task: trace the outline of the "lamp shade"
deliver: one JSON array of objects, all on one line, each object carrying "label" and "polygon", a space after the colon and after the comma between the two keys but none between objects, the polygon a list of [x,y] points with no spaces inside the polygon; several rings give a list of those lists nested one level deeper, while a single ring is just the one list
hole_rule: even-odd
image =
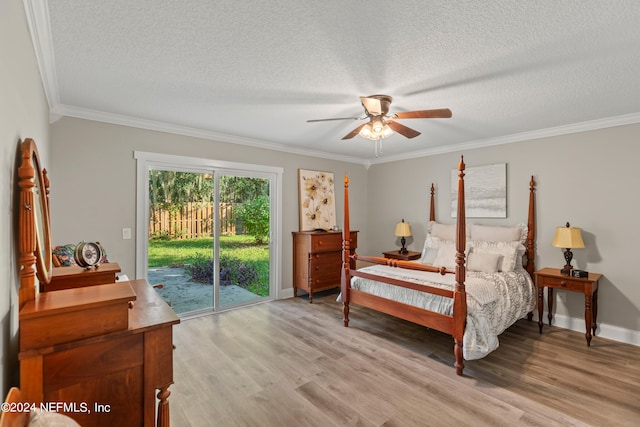
[{"label": "lamp shade", "polygon": [[557,227],[554,238],[551,244],[555,247],[570,249],[573,248],[584,248],[585,246],[581,234],[581,229],[576,227],[570,227],[568,222],[566,227]]},{"label": "lamp shade", "polygon": [[411,232],[410,225],[402,220],[401,222],[397,223],[395,230],[395,236],[402,237],[408,237],[412,235]]}]

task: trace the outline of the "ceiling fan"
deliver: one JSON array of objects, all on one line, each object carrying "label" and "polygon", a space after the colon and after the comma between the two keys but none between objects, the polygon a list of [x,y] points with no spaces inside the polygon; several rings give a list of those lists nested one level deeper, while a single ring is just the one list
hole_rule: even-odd
[{"label": "ceiling fan", "polygon": [[325,119],[317,119],[307,120],[307,122],[316,122],[338,120],[363,120],[369,117],[370,121],[357,127],[341,139],[346,140],[354,137],[358,134],[368,139],[377,140],[390,136],[394,131],[408,138],[413,138],[421,134],[419,132],[395,121],[399,119],[428,118],[448,118],[452,117],[452,112],[448,109],[443,109],[421,110],[405,112],[399,112],[389,115],[389,108],[392,101],[392,97],[387,95],[373,95],[365,97],[359,97],[364,108],[366,116],[362,117],[331,118]]}]

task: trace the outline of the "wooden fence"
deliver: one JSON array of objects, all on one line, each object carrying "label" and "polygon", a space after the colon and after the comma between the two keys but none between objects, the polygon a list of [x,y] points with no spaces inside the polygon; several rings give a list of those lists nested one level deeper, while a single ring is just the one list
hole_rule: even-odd
[{"label": "wooden fence", "polygon": [[[213,204],[189,203],[183,205],[181,209],[170,210],[164,209],[151,209],[149,225],[149,239],[164,237],[168,237],[172,239],[188,239],[200,237],[212,237],[214,230],[214,213]],[[221,203],[219,215],[220,219],[220,235],[227,235],[243,234],[241,222],[234,214],[235,203]]]}]

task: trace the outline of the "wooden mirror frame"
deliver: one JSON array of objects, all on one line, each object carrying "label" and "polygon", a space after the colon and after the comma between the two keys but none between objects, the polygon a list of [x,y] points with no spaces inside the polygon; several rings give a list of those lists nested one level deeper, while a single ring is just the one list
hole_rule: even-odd
[{"label": "wooden mirror frame", "polygon": [[37,291],[35,277],[41,282],[46,284],[50,283],[52,268],[52,257],[50,229],[49,202],[49,181],[46,175],[46,170],[42,170],[36,145],[33,139],[27,138],[21,144],[21,165],[18,170],[20,196],[19,203],[19,242],[20,256],[19,263],[21,267],[20,274],[19,305],[20,309],[27,301],[35,299]]}]

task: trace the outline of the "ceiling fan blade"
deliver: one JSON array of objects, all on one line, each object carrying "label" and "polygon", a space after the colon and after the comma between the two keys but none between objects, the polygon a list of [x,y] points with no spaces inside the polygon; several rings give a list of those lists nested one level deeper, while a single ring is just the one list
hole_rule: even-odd
[{"label": "ceiling fan blade", "polygon": [[343,118],[336,118],[318,119],[314,119],[308,120],[306,121],[310,123],[313,122],[334,121],[337,120],[361,120],[364,118],[358,117],[345,117]]},{"label": "ceiling fan blade", "polygon": [[396,132],[408,138],[413,138],[421,134],[421,133],[415,130],[394,121],[390,121],[387,123],[390,128]]},{"label": "ceiling fan blade", "polygon": [[357,127],[348,134],[341,139],[344,140],[350,139],[354,137],[359,134],[360,130],[367,124],[365,123]]},{"label": "ceiling fan blade", "polygon": [[448,118],[452,117],[452,113],[450,109],[447,108],[443,109],[421,110],[416,111],[402,112],[394,113],[393,118],[401,119],[418,118]]}]

